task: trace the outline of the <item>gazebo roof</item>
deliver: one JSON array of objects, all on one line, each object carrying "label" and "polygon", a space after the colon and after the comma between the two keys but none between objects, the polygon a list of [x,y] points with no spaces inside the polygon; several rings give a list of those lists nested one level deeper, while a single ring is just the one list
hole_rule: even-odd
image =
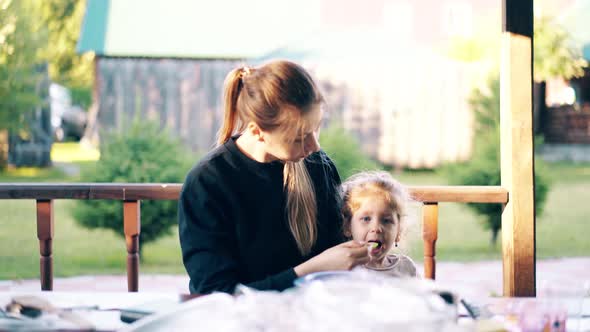
[{"label": "gazebo roof", "polygon": [[108,0],[89,0],[77,47],[79,53],[92,51],[101,56],[126,57],[159,57],[225,59],[241,59],[261,56],[293,39],[299,38],[313,30],[319,23],[319,5],[312,0],[295,1],[285,0],[256,0],[246,1],[224,0],[126,0],[122,1]]}]

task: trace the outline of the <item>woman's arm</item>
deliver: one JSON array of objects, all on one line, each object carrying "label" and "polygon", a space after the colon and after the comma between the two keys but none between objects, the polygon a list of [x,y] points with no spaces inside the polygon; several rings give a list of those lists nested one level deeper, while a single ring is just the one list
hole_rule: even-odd
[{"label": "woman's arm", "polygon": [[351,240],[328,249],[320,254],[297,266],[294,270],[298,277],[315,272],[341,270],[349,270],[358,265],[364,264],[368,262],[370,258],[368,254],[368,250],[365,243],[355,241]]},{"label": "woman's arm", "polygon": [[179,233],[183,262],[190,278],[190,292],[203,294],[215,291],[233,292],[237,279],[237,263],[232,251],[235,241],[228,225],[225,221],[227,212],[221,208],[222,201],[216,201],[215,194],[203,180],[189,175],[180,194],[178,210],[179,226]]}]

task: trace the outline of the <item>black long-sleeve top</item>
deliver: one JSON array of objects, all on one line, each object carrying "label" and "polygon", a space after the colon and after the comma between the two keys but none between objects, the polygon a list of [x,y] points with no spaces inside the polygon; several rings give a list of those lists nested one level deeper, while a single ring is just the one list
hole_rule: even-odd
[{"label": "black long-sleeve top", "polygon": [[316,191],[318,233],[317,240],[310,254],[304,257],[300,253],[289,228],[285,207],[286,195],[283,189],[283,164],[279,162],[261,163],[249,158],[238,149],[235,137],[210,152],[188,173],[179,198],[179,232],[183,261],[190,278],[189,288],[191,293],[205,294],[217,291],[232,293],[238,283],[261,290],[282,290],[291,287],[296,275],[293,268],[306,260],[343,241],[337,191],[340,179],[335,166],[323,151],[312,154],[304,160]]}]

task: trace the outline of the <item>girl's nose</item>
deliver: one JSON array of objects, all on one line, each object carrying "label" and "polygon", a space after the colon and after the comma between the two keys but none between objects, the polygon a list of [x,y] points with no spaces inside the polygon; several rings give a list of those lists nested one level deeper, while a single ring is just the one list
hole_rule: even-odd
[{"label": "girl's nose", "polygon": [[383,231],[382,226],[378,221],[374,220],[370,223],[370,230],[371,232],[380,233]]}]

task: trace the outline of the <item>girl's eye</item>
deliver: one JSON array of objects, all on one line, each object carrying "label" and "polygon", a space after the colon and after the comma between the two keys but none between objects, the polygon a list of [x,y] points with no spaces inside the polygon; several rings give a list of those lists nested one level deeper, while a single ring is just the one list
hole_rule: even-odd
[{"label": "girl's eye", "polygon": [[395,223],[394,219],[388,218],[387,218],[383,220],[384,223],[389,224],[393,224]]},{"label": "girl's eye", "polygon": [[371,218],[368,216],[364,216],[366,217],[362,217],[361,220],[361,221],[366,222],[370,222]]}]

